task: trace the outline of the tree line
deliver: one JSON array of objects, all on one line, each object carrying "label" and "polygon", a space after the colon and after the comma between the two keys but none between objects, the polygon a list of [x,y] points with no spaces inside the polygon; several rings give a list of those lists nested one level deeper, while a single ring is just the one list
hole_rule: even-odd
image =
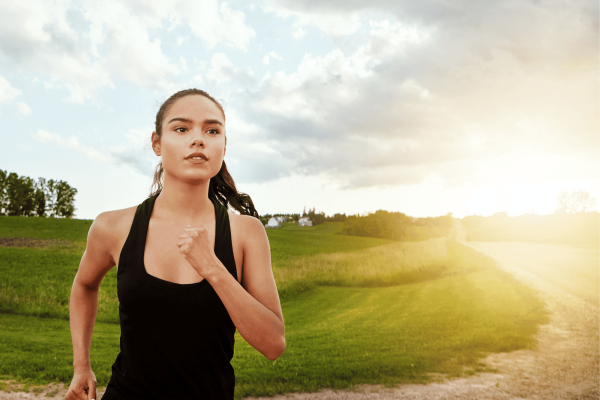
[{"label": "tree line", "polygon": [[66,181],[41,178],[37,180],[24,176],[19,176],[17,173],[0,170],[0,215],[16,216],[61,217],[72,218],[75,212],[74,199],[77,189],[73,188]]},{"label": "tree line", "polygon": [[[452,226],[453,222],[453,218],[451,214],[437,217],[415,218],[411,217],[399,212],[391,212],[379,210],[374,213],[368,213],[364,215],[351,215],[347,217],[342,232],[343,234],[357,236],[363,236],[395,240],[422,240],[429,237],[437,237],[442,233],[447,234]],[[415,239],[415,232],[421,231],[420,236],[424,236],[419,239]]]}]

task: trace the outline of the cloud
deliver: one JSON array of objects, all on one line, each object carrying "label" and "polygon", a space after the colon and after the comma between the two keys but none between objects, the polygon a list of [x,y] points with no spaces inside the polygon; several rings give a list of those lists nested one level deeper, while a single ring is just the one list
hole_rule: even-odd
[{"label": "cloud", "polygon": [[90,159],[105,162],[110,162],[110,157],[107,155],[100,152],[94,147],[81,144],[78,138],[74,136],[68,139],[66,139],[59,135],[40,129],[32,135],[34,139],[42,143],[55,143],[64,148],[77,151],[86,155]]},{"label": "cloud", "polygon": [[[306,54],[295,71],[267,73],[256,87],[237,100],[245,120],[260,126],[260,140],[276,153],[270,157],[280,175],[325,175],[335,184],[345,188],[412,184],[435,178],[451,186],[478,182],[490,184],[507,180],[598,179],[598,64],[597,5],[587,2],[564,4],[551,1],[488,4],[484,7],[475,2],[448,3],[418,2],[370,2],[367,8],[355,2],[305,2],[277,1],[268,6],[284,17],[302,15],[347,18],[353,15],[366,15],[378,8],[396,15],[396,19],[370,19],[367,32],[356,37],[356,46],[333,50],[324,55]],[[335,36],[325,25],[322,32]]]},{"label": "cloud", "polygon": [[270,52],[264,56],[263,61],[263,65],[269,65],[270,61],[271,58],[279,60],[283,60],[283,58],[277,53],[273,51]]},{"label": "cloud", "polygon": [[23,102],[19,102],[17,108],[18,106],[18,112],[25,116],[31,116],[32,112],[31,108],[25,103]]},{"label": "cloud", "polygon": [[264,11],[268,13],[273,13],[282,18],[286,19],[292,17],[294,21],[291,26],[291,32],[293,37],[297,39],[301,38],[308,32],[302,28],[310,26],[321,30],[331,36],[336,37],[344,36],[352,34],[360,30],[361,24],[358,12],[351,12],[343,15],[339,13],[329,12],[326,10],[321,11],[318,7],[313,7],[309,8],[301,5],[291,5],[284,2],[268,1],[264,7]]},{"label": "cloud", "polygon": [[209,88],[213,88],[217,85],[225,83],[235,83],[244,86],[254,83],[254,74],[251,67],[244,71],[239,68],[237,69],[225,53],[214,53],[211,59],[210,67],[205,72],[194,77],[194,81]]},{"label": "cloud", "polygon": [[10,84],[4,77],[0,76],[0,104],[10,104],[14,98],[22,93],[20,90],[13,88]]},{"label": "cloud", "polygon": [[112,164],[118,164],[128,166],[143,175],[151,176],[153,167],[147,153],[145,155],[144,149],[142,136],[143,130],[132,129],[125,135],[134,146],[130,147],[122,146],[112,147],[96,146],[92,146],[81,143],[77,137],[64,138],[58,134],[41,129],[32,134],[33,138],[39,142],[47,144],[55,144],[61,147],[78,152],[85,155],[89,160]]},{"label": "cloud", "polygon": [[[115,79],[127,81],[149,89],[163,89],[172,87],[174,77],[178,76],[186,67],[171,59],[162,51],[164,45],[156,35],[163,30],[174,29],[181,26],[189,27],[194,35],[203,41],[211,48],[223,44],[237,49],[246,50],[249,43],[256,34],[245,22],[244,14],[217,0],[182,0],[174,2],[150,1],[134,1],[123,2],[112,0],[100,3],[89,0],[81,2],[70,1],[52,2],[36,0],[28,2],[1,2],[0,10],[0,55],[12,68],[44,75],[50,86],[58,83],[69,91],[68,101],[80,103],[93,98],[101,88],[113,88]],[[183,46],[186,38],[179,38],[176,44]]]}]

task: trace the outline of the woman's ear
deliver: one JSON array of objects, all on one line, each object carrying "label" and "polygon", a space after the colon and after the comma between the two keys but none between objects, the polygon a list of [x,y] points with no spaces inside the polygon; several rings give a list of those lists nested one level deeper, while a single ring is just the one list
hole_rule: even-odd
[{"label": "woman's ear", "polygon": [[152,148],[156,156],[160,156],[161,155],[160,138],[155,131],[154,131],[151,136]]}]

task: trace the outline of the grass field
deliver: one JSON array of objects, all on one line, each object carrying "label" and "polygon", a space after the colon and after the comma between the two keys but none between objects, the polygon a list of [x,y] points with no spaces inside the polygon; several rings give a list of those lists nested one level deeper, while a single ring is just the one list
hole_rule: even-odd
[{"label": "grass field", "polygon": [[[445,239],[403,243],[340,235],[341,223],[328,223],[304,230],[290,225],[278,230],[268,230],[272,251],[274,271],[280,292],[286,325],[287,351],[275,362],[270,362],[237,335],[233,362],[236,372],[236,398],[299,391],[312,391],[323,387],[344,388],[360,383],[378,383],[427,382],[432,372],[454,376],[484,370],[481,358],[490,352],[506,351],[533,346],[538,325],[547,321],[543,305],[532,292],[495,266],[492,260],[469,248]],[[0,216],[0,236],[34,237],[37,225],[48,239],[61,239],[73,242],[70,246],[52,246],[42,249],[0,248],[0,281],[2,285],[0,325],[0,375],[38,384],[53,381],[69,382],[72,376],[72,354],[67,312],[68,296],[85,238],[83,221],[27,219],[25,228]],[[99,384],[106,384],[110,376],[110,367],[118,352],[119,325],[115,323],[117,314],[115,276],[109,275],[102,284],[101,307],[92,343],[92,362]],[[52,224],[74,224],[52,235]]]}]

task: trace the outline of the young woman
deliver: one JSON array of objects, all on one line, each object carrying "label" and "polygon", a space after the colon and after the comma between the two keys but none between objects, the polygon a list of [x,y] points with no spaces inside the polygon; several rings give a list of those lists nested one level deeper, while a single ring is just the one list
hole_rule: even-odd
[{"label": "young woman", "polygon": [[[104,275],[116,264],[121,329],[120,352],[112,368],[112,375],[103,399],[233,399],[235,379],[231,362],[236,328],[245,340],[270,360],[276,360],[285,350],[284,325],[278,294],[272,273],[267,235],[249,196],[238,192],[223,160],[226,149],[225,115],[222,106],[203,90],[191,89],[175,93],[159,108],[152,137],[152,149],[162,160],[156,171],[152,195],[139,206],[100,214],[90,228],[86,249],[73,285],[70,304],[70,319],[74,356],[74,376],[66,396],[67,400],[96,398],[96,380],[90,364],[90,346],[98,304],[98,290]],[[227,210],[234,208],[239,214]]]}]

